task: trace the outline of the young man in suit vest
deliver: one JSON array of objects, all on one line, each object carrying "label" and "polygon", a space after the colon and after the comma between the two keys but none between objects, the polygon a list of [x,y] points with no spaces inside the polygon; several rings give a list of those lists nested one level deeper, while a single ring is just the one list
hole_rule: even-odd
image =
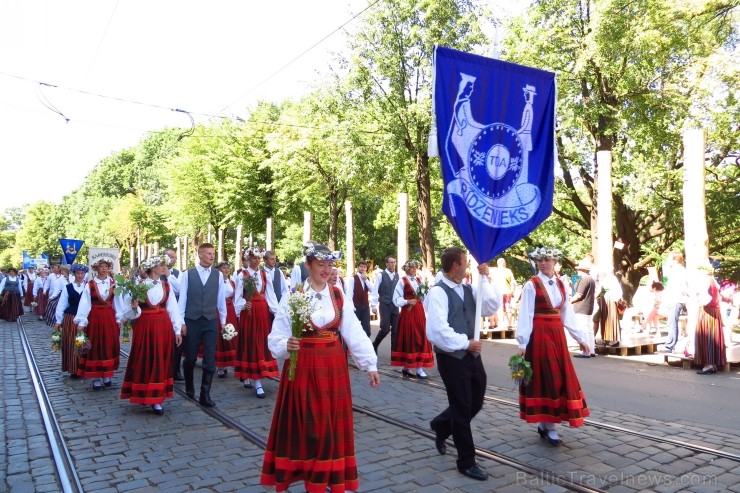
[{"label": "young man in suit vest", "polygon": [[430,289],[424,302],[427,337],[434,347],[439,371],[448,395],[449,406],[431,421],[431,427],[436,433],[435,443],[439,454],[446,454],[446,440],[451,434],[458,453],[457,468],[462,474],[477,480],[486,480],[488,475],[476,465],[474,443],[470,424],[472,419],[482,407],[486,389],[486,374],[480,356],[482,342],[474,340],[477,328],[475,317],[477,295],[482,296],[482,316],[486,317],[495,314],[501,304],[501,295],[489,281],[487,264],[478,265],[478,270],[482,278],[482,292],[478,293],[468,284],[463,284],[468,264],[466,252],[458,247],[445,249],[441,258],[443,273],[441,280]]},{"label": "young man in suit vest", "polygon": [[[290,293],[285,279],[283,274],[277,266],[277,258],[274,251],[266,251],[263,259],[264,263],[263,268],[267,275],[267,279],[270,286],[266,289],[273,289],[278,305],[279,305],[283,297],[287,297]],[[270,307],[270,322],[273,322],[275,317],[274,313],[277,313],[277,306],[273,307]],[[273,298],[268,298],[269,303]]]},{"label": "young man in suit vest", "polygon": [[396,270],[396,259],[392,256],[388,256],[385,260],[386,267],[375,280],[373,292],[373,307],[377,307],[379,313],[380,323],[380,329],[373,343],[376,353],[381,342],[390,332],[391,336],[391,346],[393,349],[396,336],[396,331],[399,315],[399,311],[393,302],[393,295],[396,285],[399,280],[399,276]]},{"label": "young man in suit vest", "polygon": [[226,325],[226,312],[225,293],[223,287],[224,282],[222,273],[212,266],[215,258],[215,247],[209,243],[202,243],[198,249],[199,263],[193,268],[181,274],[179,306],[184,323],[181,330],[182,335],[187,336],[184,341],[185,349],[185,360],[183,366],[187,395],[193,400],[195,395],[194,382],[194,371],[199,345],[203,342],[202,379],[199,400],[200,404],[206,407],[212,407],[216,404],[210,399],[210,390],[214,374],[216,370],[215,363],[216,338],[218,337],[217,315],[222,325]]},{"label": "young man in suit vest", "polygon": [[350,279],[345,280],[345,293],[347,298],[353,301],[355,309],[355,313],[368,337],[371,335],[370,328],[370,311],[369,296],[372,291],[373,287],[367,275],[367,262],[363,260],[358,263],[357,268],[357,274]]}]

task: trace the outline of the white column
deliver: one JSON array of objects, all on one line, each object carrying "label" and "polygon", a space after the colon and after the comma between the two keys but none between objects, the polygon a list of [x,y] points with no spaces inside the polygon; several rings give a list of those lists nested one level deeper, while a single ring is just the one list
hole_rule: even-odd
[{"label": "white column", "polygon": [[686,260],[686,267],[692,270],[701,265],[706,265],[708,257],[708,237],[706,217],[705,188],[705,134],[703,129],[691,129],[684,132],[683,138],[684,146],[683,187],[683,205]]},{"label": "white column", "polygon": [[402,267],[409,258],[408,239],[408,193],[398,193],[399,205],[399,219],[398,226],[397,247],[398,251],[397,256],[397,270],[400,276],[404,274]]},{"label": "white column", "polygon": [[601,273],[612,273],[614,268],[613,261],[612,220],[612,157],[610,151],[599,151],[597,154],[597,225],[598,247],[596,254],[596,261]]},{"label": "white column", "polygon": [[221,227],[218,231],[218,240],[217,261],[221,263],[224,259],[224,231]]},{"label": "white column", "polygon": [[303,241],[304,245],[308,241],[312,239],[312,212],[308,211],[304,211],[304,218]]},{"label": "white column", "polygon": [[348,278],[354,275],[354,267],[355,263],[354,252],[354,238],[353,221],[352,206],[351,202],[347,201],[345,203],[346,227],[346,263],[345,278]]},{"label": "white column", "polygon": [[274,218],[270,217],[266,219],[266,244],[265,248],[270,251],[274,250],[274,232],[273,219]]},{"label": "white column", "polygon": [[175,249],[176,247],[176,268],[181,271],[183,270],[182,254],[181,241],[181,237],[177,236],[175,240],[176,240]]},{"label": "white column", "polygon": [[236,229],[236,247],[235,260],[233,268],[234,271],[241,269],[242,265],[241,258],[243,247],[242,248],[243,234],[243,229],[242,225],[238,225]]}]

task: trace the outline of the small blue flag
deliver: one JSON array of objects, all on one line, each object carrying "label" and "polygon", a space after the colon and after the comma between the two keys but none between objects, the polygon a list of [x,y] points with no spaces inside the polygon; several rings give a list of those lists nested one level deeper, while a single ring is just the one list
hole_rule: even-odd
[{"label": "small blue flag", "polygon": [[84,243],[84,240],[66,239],[59,239],[62,249],[64,255],[64,259],[66,264],[73,264],[75,259],[81,248]]},{"label": "small blue flag", "polygon": [[466,247],[479,263],[487,262],[531,232],[551,214],[554,185],[555,146],[554,139],[556,90],[554,73],[436,46],[435,53],[434,108],[437,129],[436,138],[438,143],[444,184],[443,211]]}]

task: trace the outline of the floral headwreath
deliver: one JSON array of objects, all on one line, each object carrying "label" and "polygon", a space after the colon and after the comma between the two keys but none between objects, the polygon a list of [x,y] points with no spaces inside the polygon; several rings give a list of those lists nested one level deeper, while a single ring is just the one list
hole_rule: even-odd
[{"label": "floral headwreath", "polygon": [[170,260],[168,255],[158,255],[149,258],[140,264],[140,267],[146,270],[148,270],[152,268],[162,264],[166,266]]},{"label": "floral headwreath", "polygon": [[113,263],[110,259],[102,258],[97,260],[93,263],[91,267],[96,270],[99,266],[99,265],[103,263],[108,265],[109,269],[113,267]]},{"label": "floral headwreath", "polygon": [[250,256],[262,258],[265,254],[267,250],[255,246],[244,250],[242,257],[243,260],[247,260]]},{"label": "floral headwreath", "polygon": [[550,247],[541,247],[536,249],[529,254],[530,258],[536,261],[543,259],[550,259],[559,260],[562,253],[559,249]]},{"label": "floral headwreath", "polygon": [[412,267],[420,268],[422,267],[422,263],[418,260],[414,259],[409,259],[403,264],[402,269],[405,271]]},{"label": "floral headwreath", "polygon": [[343,255],[341,251],[318,251],[316,247],[320,247],[327,248],[323,245],[311,242],[307,242],[309,243],[304,244],[303,253],[306,258],[315,258],[321,260],[334,262],[342,259]]},{"label": "floral headwreath", "polygon": [[70,267],[70,271],[73,273],[79,271],[85,272],[85,274],[88,270],[88,268],[86,265],[78,264],[74,264]]},{"label": "floral headwreath", "polygon": [[221,261],[223,262],[219,262],[215,267],[216,269],[220,269],[222,267],[227,266],[230,268],[232,267],[232,263],[229,261]]}]

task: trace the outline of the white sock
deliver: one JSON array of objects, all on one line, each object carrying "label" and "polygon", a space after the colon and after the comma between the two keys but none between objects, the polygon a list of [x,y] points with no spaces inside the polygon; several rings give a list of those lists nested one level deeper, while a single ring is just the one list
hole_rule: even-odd
[{"label": "white sock", "polygon": [[157,410],[161,410],[162,408],[161,404],[155,404],[154,403],[153,408]]},{"label": "white sock", "polygon": [[560,439],[559,436],[556,431],[552,430],[548,430],[548,437],[553,440],[558,440]]},{"label": "white sock", "polygon": [[256,379],[254,382],[254,386],[256,390],[262,388],[261,380],[260,379]]}]

